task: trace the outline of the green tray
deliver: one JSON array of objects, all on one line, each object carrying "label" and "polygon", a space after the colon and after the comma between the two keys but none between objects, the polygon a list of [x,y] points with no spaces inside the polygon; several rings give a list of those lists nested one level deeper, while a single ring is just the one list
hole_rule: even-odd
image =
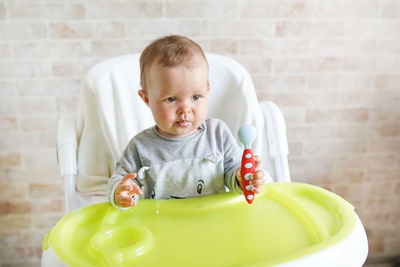
[{"label": "green tray", "polygon": [[338,196],[319,187],[299,183],[265,184],[263,193],[257,196],[253,204],[249,205],[241,195],[230,193],[188,199],[156,200],[140,200],[137,207],[126,211],[118,211],[108,203],[97,204],[71,212],[61,219],[45,238],[43,248],[51,246],[58,258],[68,265],[80,267],[90,266],[268,266],[282,263],[309,255],[339,242],[347,237],[354,229],[356,222],[354,207]]}]

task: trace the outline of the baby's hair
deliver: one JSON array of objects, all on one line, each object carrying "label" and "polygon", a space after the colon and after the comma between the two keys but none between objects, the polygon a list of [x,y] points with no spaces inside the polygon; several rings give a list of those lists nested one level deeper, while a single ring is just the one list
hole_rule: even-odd
[{"label": "baby's hair", "polygon": [[198,44],[186,37],[177,35],[169,35],[155,40],[144,49],[140,57],[140,81],[142,90],[146,91],[148,84],[147,75],[148,77],[148,72],[153,63],[157,63],[164,67],[174,67],[183,65],[190,68],[193,63],[193,59],[197,56],[203,57],[208,67],[207,60],[202,49]]}]

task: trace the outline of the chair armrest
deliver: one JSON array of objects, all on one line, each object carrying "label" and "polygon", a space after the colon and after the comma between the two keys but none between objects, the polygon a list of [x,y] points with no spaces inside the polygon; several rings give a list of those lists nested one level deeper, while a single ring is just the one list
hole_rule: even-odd
[{"label": "chair armrest", "polygon": [[60,166],[60,175],[64,177],[65,205],[65,213],[69,212],[80,207],[80,202],[76,192],[77,161],[77,133],[75,124],[75,120],[76,116],[72,114],[62,115],[59,120],[58,127],[57,155],[58,162]]},{"label": "chair armrest", "polygon": [[77,136],[75,124],[75,115],[71,114],[66,115],[61,115],[58,125],[58,131],[57,154],[58,162],[60,166],[60,172],[62,176],[69,175],[77,175],[77,160],[76,162],[77,154]]},{"label": "chair armrest", "polygon": [[275,173],[277,177],[276,178],[278,182],[291,182],[290,174],[287,157],[288,153],[288,146],[286,132],[286,124],[282,113],[277,105],[272,102],[268,101],[261,101],[260,106],[264,119],[265,134],[267,143],[268,155],[274,159]]}]

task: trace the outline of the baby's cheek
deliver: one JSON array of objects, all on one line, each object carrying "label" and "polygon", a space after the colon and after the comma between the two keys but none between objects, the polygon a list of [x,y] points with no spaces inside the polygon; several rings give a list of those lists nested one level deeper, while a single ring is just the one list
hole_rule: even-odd
[{"label": "baby's cheek", "polygon": [[171,120],[171,113],[172,113],[171,109],[163,107],[159,107],[161,108],[157,109],[155,115],[154,113],[154,117],[159,121],[157,122],[163,123],[167,122]]}]

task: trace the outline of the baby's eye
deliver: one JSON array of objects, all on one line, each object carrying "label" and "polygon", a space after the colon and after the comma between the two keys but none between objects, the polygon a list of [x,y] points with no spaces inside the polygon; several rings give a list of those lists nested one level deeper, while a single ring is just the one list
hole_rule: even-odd
[{"label": "baby's eye", "polygon": [[193,97],[193,101],[194,99],[195,101],[200,99],[202,97],[199,95],[194,95]]},{"label": "baby's eye", "polygon": [[176,99],[175,97],[169,97],[165,100],[168,102],[172,102],[171,103],[177,100]]}]

